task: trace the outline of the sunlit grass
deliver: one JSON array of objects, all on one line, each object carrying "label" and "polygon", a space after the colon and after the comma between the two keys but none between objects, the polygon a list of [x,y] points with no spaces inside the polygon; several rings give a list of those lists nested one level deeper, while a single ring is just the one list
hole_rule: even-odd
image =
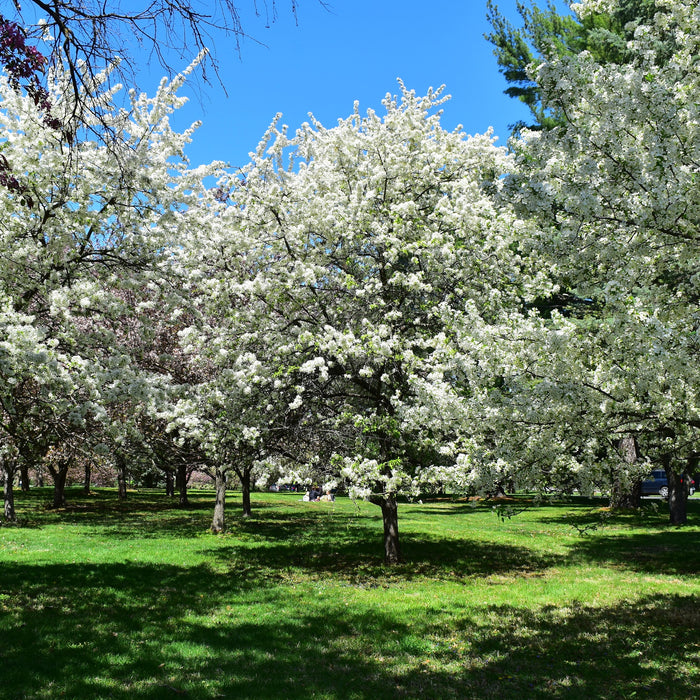
[{"label": "sunlit grass", "polygon": [[254,494],[254,518],[240,518],[240,495],[230,494],[229,533],[217,537],[208,532],[214,496],[195,491],[190,508],[179,509],[158,492],[134,493],[121,505],[112,491],[100,491],[88,497],[71,491],[68,509],[47,510],[48,490],[18,495],[19,527],[0,527],[0,698],[571,698],[694,698],[700,681],[700,501],[690,502],[691,526],[671,528],[663,509],[648,504],[640,513],[609,515],[602,501],[575,499],[535,507],[524,497],[512,503],[524,512],[500,519],[492,504],[446,499],[400,506],[400,526],[405,563],[389,569],[381,562],[381,521],[376,507],[339,498],[335,503],[304,504],[296,494]]}]

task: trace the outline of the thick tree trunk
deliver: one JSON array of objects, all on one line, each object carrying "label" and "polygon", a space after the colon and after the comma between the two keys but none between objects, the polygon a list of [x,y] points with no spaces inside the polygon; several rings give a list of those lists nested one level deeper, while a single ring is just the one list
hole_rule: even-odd
[{"label": "thick tree trunk", "polygon": [[238,473],[241,482],[242,492],[242,501],[243,517],[251,517],[252,513],[251,504],[251,476],[249,471],[245,470]]},{"label": "thick tree trunk", "polygon": [[20,467],[20,480],[21,490],[24,492],[28,492],[30,489],[29,466],[28,463],[23,461]]},{"label": "thick tree trunk", "polygon": [[490,497],[495,498],[504,498],[507,496],[505,488],[503,482],[498,482],[494,487],[493,491],[489,495]]},{"label": "thick tree trunk", "polygon": [[382,513],[383,522],[384,558],[385,563],[392,565],[401,562],[401,556],[399,542],[398,517],[398,505],[394,494],[384,494],[383,496],[373,497],[369,500],[373,503],[380,506]]},{"label": "thick tree trunk", "polygon": [[126,460],[124,456],[118,453],[115,457],[117,472],[118,494],[119,500],[125,500],[127,497],[127,469]]},{"label": "thick tree trunk", "polygon": [[670,464],[666,464],[665,468],[668,481],[669,494],[668,498],[670,522],[675,525],[683,525],[687,523],[688,476],[671,469]]},{"label": "thick tree trunk", "polygon": [[226,486],[226,471],[217,467],[215,473],[215,480],[216,496],[214,512],[211,531],[217,534],[225,532],[225,508]]},{"label": "thick tree trunk", "polygon": [[4,485],[4,519],[8,522],[16,522],[16,515],[14,503],[14,495],[13,486],[15,467],[8,461],[4,461],[3,465]]},{"label": "thick tree trunk", "polygon": [[610,507],[614,509],[634,509],[641,506],[641,492],[642,482],[639,478],[629,483],[625,480],[619,479],[613,479],[612,488],[610,498]]},{"label": "thick tree trunk", "polygon": [[174,499],[175,493],[175,484],[174,475],[171,470],[165,470],[165,482],[166,496]]},{"label": "thick tree trunk", "polygon": [[58,463],[58,468],[50,467],[50,472],[54,483],[53,504],[53,508],[58,508],[65,507],[66,503],[65,494],[65,487],[69,465],[70,464],[69,460],[63,460]]},{"label": "thick tree trunk", "polygon": [[187,468],[185,464],[178,465],[176,482],[179,493],[179,506],[187,506],[189,503],[188,499],[187,486],[188,479],[187,472]]},{"label": "thick tree trunk", "polygon": [[[641,507],[641,493],[642,479],[636,479],[631,481],[624,476],[619,469],[612,473],[612,480],[610,502],[610,507],[614,509],[632,509]],[[617,447],[618,451],[622,457],[624,463],[630,465],[636,461],[637,457],[637,446],[635,438],[631,436],[626,436],[619,440]]]}]

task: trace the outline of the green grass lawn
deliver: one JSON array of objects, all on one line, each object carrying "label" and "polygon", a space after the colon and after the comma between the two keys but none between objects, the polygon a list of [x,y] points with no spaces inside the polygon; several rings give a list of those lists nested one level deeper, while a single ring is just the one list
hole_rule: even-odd
[{"label": "green grass lawn", "polygon": [[382,564],[380,509],[340,498],[334,503],[303,503],[298,494],[254,494],[252,520],[239,518],[240,494],[230,494],[228,535],[209,534],[214,494],[194,491],[190,508],[179,509],[158,492],[131,493],[123,505],[112,491],[99,491],[88,497],[70,490],[68,509],[48,510],[49,490],[16,495],[20,527],[0,527],[0,698],[367,698],[698,698],[700,688],[700,498],[689,500],[689,527],[670,527],[661,501],[647,501],[640,513],[609,515],[602,500],[573,499],[530,508],[510,519],[500,519],[490,503],[441,500],[399,506],[404,564],[389,569]]}]

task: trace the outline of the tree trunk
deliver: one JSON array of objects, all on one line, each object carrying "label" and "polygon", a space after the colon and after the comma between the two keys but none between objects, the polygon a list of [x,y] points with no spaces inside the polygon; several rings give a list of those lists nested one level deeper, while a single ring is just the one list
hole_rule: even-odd
[{"label": "tree trunk", "polygon": [[634,509],[641,507],[641,494],[642,480],[636,479],[630,483],[619,478],[615,478],[612,484],[612,488],[610,498],[610,507],[613,509]]},{"label": "tree trunk", "polygon": [[670,522],[674,525],[683,525],[687,523],[688,476],[671,469],[670,464],[666,463],[665,468],[668,481],[669,494],[668,498]]},{"label": "tree trunk", "polygon": [[401,562],[401,556],[399,542],[398,517],[398,506],[394,494],[385,494],[381,496],[370,498],[370,502],[380,506],[382,512],[384,535],[384,559],[385,563],[391,565]]},{"label": "tree trunk", "polygon": [[127,497],[127,475],[126,473],[127,469],[126,460],[124,456],[120,454],[116,454],[116,459],[118,490],[118,496],[119,500],[125,500]]},{"label": "tree trunk", "polygon": [[179,506],[187,506],[189,503],[188,499],[187,486],[188,479],[187,472],[187,465],[183,463],[178,466],[177,471],[176,482],[179,493]]},{"label": "tree trunk", "polygon": [[89,495],[91,486],[91,482],[92,464],[89,459],[86,459],[84,463],[84,481],[83,492],[87,495]]},{"label": "tree trunk", "polygon": [[11,461],[6,459],[3,463],[4,485],[4,519],[8,522],[16,522],[16,515],[14,503],[14,496],[13,485],[15,468]]},{"label": "tree trunk", "polygon": [[218,467],[215,469],[215,480],[216,496],[214,514],[211,529],[216,535],[225,531],[225,508],[226,486],[226,471]]},{"label": "tree trunk", "polygon": [[686,471],[689,478],[694,480],[695,484],[694,488],[696,491],[700,490],[700,471],[697,469],[700,465],[700,457],[697,453],[693,453],[688,459]]},{"label": "tree trunk", "polygon": [[54,483],[53,504],[53,508],[58,508],[65,507],[66,503],[65,494],[65,487],[70,461],[66,459],[58,462],[58,468],[50,466],[49,469]]},{"label": "tree trunk", "polygon": [[508,497],[504,485],[504,483],[499,481],[494,487],[493,491],[488,495],[492,498],[503,498]]},{"label": "tree trunk", "polygon": [[[612,473],[611,486],[610,507],[614,509],[633,509],[641,507],[641,495],[642,479],[637,478],[631,481],[624,475],[619,468]],[[638,452],[635,438],[631,436],[625,436],[618,441],[617,448],[625,464],[630,465],[636,461]]]},{"label": "tree trunk", "polygon": [[175,493],[175,489],[174,476],[172,470],[165,470],[165,481],[166,497],[174,498]]},{"label": "tree trunk", "polygon": [[24,492],[29,492],[30,488],[29,468],[29,464],[23,460],[20,469],[20,480],[21,490]]},{"label": "tree trunk", "polygon": [[242,472],[238,472],[238,475],[241,482],[242,492],[242,500],[243,518],[251,517],[252,513],[251,506],[251,474],[247,469]]}]

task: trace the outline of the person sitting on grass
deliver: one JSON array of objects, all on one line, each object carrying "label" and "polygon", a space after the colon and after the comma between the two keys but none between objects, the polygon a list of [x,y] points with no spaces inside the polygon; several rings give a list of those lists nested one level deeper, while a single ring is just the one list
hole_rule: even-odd
[{"label": "person sitting on grass", "polygon": [[312,501],[318,501],[322,495],[321,491],[317,485],[314,485],[307,494],[308,498],[305,500]]}]

